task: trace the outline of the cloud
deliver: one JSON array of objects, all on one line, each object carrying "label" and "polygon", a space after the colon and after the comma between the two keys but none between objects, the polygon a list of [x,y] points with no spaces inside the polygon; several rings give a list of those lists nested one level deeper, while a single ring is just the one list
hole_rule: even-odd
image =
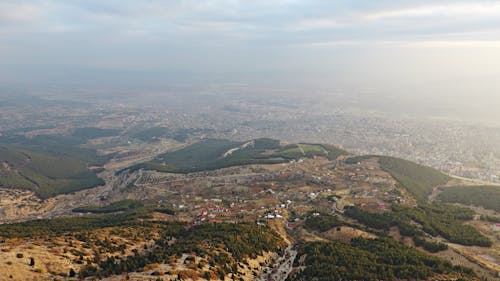
[{"label": "cloud", "polygon": [[128,64],[134,67],[138,64],[145,68],[161,65],[172,68],[179,67],[185,62],[205,61],[207,65],[236,67],[240,64],[254,64],[271,62],[284,63],[279,59],[291,53],[300,58],[312,48],[334,49],[356,47],[416,47],[437,48],[462,46],[467,48],[495,46],[500,38],[500,1],[452,1],[410,0],[400,1],[380,0],[374,1],[270,0],[181,0],[150,1],[130,0],[78,0],[58,1],[54,0],[12,1],[0,1],[0,40],[3,46],[0,56],[11,63],[46,62],[58,62],[80,64],[115,65],[120,66]]},{"label": "cloud", "polygon": [[368,46],[408,47],[431,48],[472,48],[476,49],[481,48],[500,48],[500,40],[424,40],[406,41],[402,40],[398,41],[382,40],[362,40],[354,41],[356,40],[348,41],[338,40],[336,41],[325,41],[311,42],[300,44],[300,46],[309,47],[331,47]]},{"label": "cloud", "polygon": [[400,19],[407,19],[437,17],[462,17],[462,19],[492,17],[500,17],[500,3],[496,2],[463,2],[443,4],[438,4],[420,5],[399,9],[388,9],[365,14],[364,18],[369,20]]},{"label": "cloud", "polygon": [[8,2],[0,2],[0,23],[7,24],[19,24],[33,22],[40,18],[43,13],[43,9],[42,5],[32,4],[28,3]]},{"label": "cloud", "polygon": [[427,41],[405,42],[400,42],[399,45],[404,46],[415,47],[438,48],[453,48],[457,47],[462,48],[471,48],[475,49],[482,48],[500,48],[500,40],[433,40],[431,41]]},{"label": "cloud", "polygon": [[346,26],[346,24],[335,19],[329,18],[310,18],[308,19],[302,19],[295,22],[291,25],[291,30],[305,30],[318,29],[322,29],[341,28]]},{"label": "cloud", "polygon": [[[260,0],[249,1],[231,0],[139,1],[130,0],[89,1],[47,1],[18,2],[12,1],[0,4],[0,21],[5,21],[0,30],[7,31],[15,37],[17,32],[22,32],[42,34],[46,32],[69,33],[79,31],[106,33],[112,38],[118,35],[124,38],[129,35],[131,40],[150,37],[159,38],[164,34],[179,36],[179,39],[197,36],[203,33],[239,40],[271,40],[262,43],[292,44],[334,40],[349,41],[368,40],[372,37],[378,39],[395,40],[416,36],[451,33],[464,30],[470,33],[471,29],[480,32],[494,24],[500,24],[500,3],[471,1],[467,2],[435,2],[405,1],[405,5],[395,4],[391,1],[355,1],[337,1],[333,2],[294,0],[268,1]],[[310,31],[315,33],[304,34]]]}]

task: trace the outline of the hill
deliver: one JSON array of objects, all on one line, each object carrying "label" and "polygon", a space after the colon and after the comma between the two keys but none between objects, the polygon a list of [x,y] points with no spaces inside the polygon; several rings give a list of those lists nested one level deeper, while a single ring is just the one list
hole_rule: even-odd
[{"label": "hill", "polygon": [[[61,258],[66,259],[65,268],[62,272],[68,272],[74,267],[73,277],[98,279],[115,275],[147,271],[147,268],[160,270],[159,265],[175,265],[176,270],[163,270],[161,275],[172,276],[172,280],[180,276],[185,281],[189,275],[195,280],[210,276],[210,280],[222,279],[229,274],[236,276],[240,273],[241,266],[250,259],[254,259],[266,252],[278,252],[284,245],[281,237],[270,228],[246,223],[217,223],[201,225],[194,227],[182,222],[165,222],[148,220],[151,216],[150,211],[141,209],[117,214],[104,214],[39,220],[0,226],[0,237],[4,239],[25,237],[36,240],[47,246],[45,256],[58,252],[59,248],[64,248],[64,254]],[[17,253],[19,260],[30,253],[32,249],[24,249]],[[44,266],[44,261],[40,258],[36,258],[37,267]],[[41,274],[46,272],[40,269],[37,280],[53,280],[48,278],[42,279]],[[22,270],[33,270],[27,265],[23,265]],[[3,267],[12,267],[12,263],[8,264]],[[46,268],[54,269],[49,263]],[[5,250],[0,253],[6,257]],[[177,260],[184,257],[181,261]]]},{"label": "hill", "polygon": [[[379,214],[366,212],[356,207],[346,209],[345,214],[350,217],[355,219],[365,225],[370,227],[388,232],[391,227],[397,226],[401,234],[408,236],[412,236],[415,243],[419,245],[418,241],[424,242],[424,236],[440,236],[445,238],[451,242],[469,246],[473,245],[477,246],[486,247],[492,246],[492,241],[477,230],[469,225],[465,225],[464,221],[472,219],[474,214],[473,210],[450,205],[444,205],[428,204],[422,203],[418,207],[412,208],[395,205],[392,205],[392,212]],[[433,248],[440,245],[433,245],[426,243],[423,248]],[[417,227],[415,222],[422,226],[421,228]],[[423,231],[427,234],[423,236]]]},{"label": "hill", "polygon": [[485,208],[500,212],[500,186],[486,186],[458,186],[448,187],[444,188],[442,192],[438,195],[438,199],[444,202],[455,203],[459,203],[469,205],[481,206]]},{"label": "hill", "polygon": [[[477,279],[473,271],[467,268],[452,266],[450,262],[439,258],[430,256],[390,239],[373,239],[355,238],[349,244],[337,241],[331,242],[316,242],[301,244],[298,249],[298,255],[304,257],[303,262],[296,261],[295,266],[304,268],[286,280],[292,281],[313,280],[426,280],[433,277],[440,276],[440,280],[455,280],[458,276],[468,280],[473,280]],[[453,276],[456,278],[449,278],[445,276]]]},{"label": "hill", "polygon": [[[322,157],[272,166],[263,165],[256,169],[228,169],[210,173],[180,174],[173,175],[147,172],[123,173],[115,182],[124,188],[112,190],[103,198],[70,204],[75,216],[31,221],[0,226],[0,237],[6,241],[5,252],[0,251],[4,270],[21,268],[25,272],[33,272],[28,257],[36,257],[37,267],[49,276],[50,265],[45,266],[46,256],[57,257],[61,264],[60,271],[50,271],[51,277],[71,272],[77,278],[119,278],[129,276],[131,280],[157,279],[212,280],[232,279],[239,280],[430,280],[478,280],[471,270],[457,266],[428,254],[457,257],[453,247],[474,251],[468,257],[470,262],[456,262],[464,266],[471,266],[474,256],[494,253],[498,239],[476,227],[481,221],[470,221],[476,216],[472,209],[445,204],[431,204],[420,200],[417,205],[408,193],[394,187],[394,179],[380,167],[420,185],[431,187],[445,180],[435,170],[399,159],[368,156],[371,160],[354,165],[356,159],[328,161],[324,158],[334,159],[344,152],[333,147],[317,144],[284,144],[272,139],[257,139],[244,142],[210,139],[159,155],[147,164],[178,173],[250,163],[265,163],[270,160],[288,161],[308,157]],[[16,246],[24,244],[18,241],[34,241],[45,248],[37,248],[43,255],[34,254],[33,249]],[[228,177],[250,177],[249,181],[217,183],[214,179]],[[24,264],[15,254],[26,256]]]},{"label": "hill", "polygon": [[179,150],[169,152],[160,155],[151,161],[139,164],[131,167],[131,171],[143,168],[164,172],[185,173],[224,168],[234,166],[253,164],[273,164],[285,162],[303,157],[323,156],[329,158],[334,159],[346,152],[335,147],[317,144],[294,144],[282,146],[278,140],[262,138],[245,142],[241,142],[219,139],[209,139],[190,145]]},{"label": "hill", "polygon": [[346,162],[353,164],[368,158],[377,158],[381,168],[387,172],[398,181],[401,186],[405,188],[420,201],[426,201],[428,196],[432,193],[433,187],[447,183],[450,179],[450,177],[433,168],[425,166],[406,160],[398,158],[385,156],[359,156],[347,159]]},{"label": "hill", "polygon": [[18,188],[27,189],[33,191],[41,198],[47,198],[58,194],[67,193],[95,186],[104,184],[103,180],[97,177],[95,173],[87,168],[87,163],[82,160],[68,156],[62,155],[56,155],[39,151],[33,151],[32,149],[12,146],[0,146],[0,159],[2,163],[0,170],[0,186],[10,188]]},{"label": "hill", "polygon": [[81,146],[91,138],[90,136],[77,136],[69,135],[71,136],[55,135],[40,135],[30,138],[17,135],[4,135],[0,137],[0,145],[5,146],[13,146],[39,153],[78,159],[87,163],[91,166],[98,166],[102,165],[108,161],[108,156],[100,155],[93,149],[84,148]]},{"label": "hill", "polygon": [[96,176],[95,172],[87,167],[103,165],[107,161],[107,157],[98,155],[96,151],[79,147],[81,140],[71,137],[45,135],[32,138],[14,137],[0,139],[0,186],[7,188],[20,188],[34,191],[42,199],[54,196],[58,194],[67,193],[104,184],[103,180]]}]

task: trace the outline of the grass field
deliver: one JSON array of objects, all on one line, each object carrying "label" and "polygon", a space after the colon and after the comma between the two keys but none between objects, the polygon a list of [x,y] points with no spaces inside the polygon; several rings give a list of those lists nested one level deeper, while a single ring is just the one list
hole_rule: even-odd
[{"label": "grass field", "polygon": [[297,144],[295,145],[291,145],[294,147],[292,147],[280,152],[278,155],[282,156],[285,158],[289,158],[294,159],[302,156],[303,157],[315,155],[327,155],[328,153],[325,148],[324,149],[321,145],[305,144]]}]

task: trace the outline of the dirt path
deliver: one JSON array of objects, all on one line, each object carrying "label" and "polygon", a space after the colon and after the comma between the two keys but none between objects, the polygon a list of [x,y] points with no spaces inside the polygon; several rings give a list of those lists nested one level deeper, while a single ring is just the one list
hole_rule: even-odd
[{"label": "dirt path", "polygon": [[434,202],[441,191],[441,189],[440,191],[441,186],[436,186],[434,187],[433,188],[431,193],[428,197],[428,201],[430,202]]},{"label": "dirt path", "polygon": [[260,276],[259,276],[254,280],[258,281],[285,281],[291,272],[293,268],[293,264],[295,259],[297,255],[297,251],[293,249],[292,244],[285,249],[283,256],[279,257],[274,263],[271,267],[264,268]]},{"label": "dirt path", "polygon": [[303,155],[304,156],[306,156],[306,154],[304,150],[300,144],[297,144],[298,147]]}]

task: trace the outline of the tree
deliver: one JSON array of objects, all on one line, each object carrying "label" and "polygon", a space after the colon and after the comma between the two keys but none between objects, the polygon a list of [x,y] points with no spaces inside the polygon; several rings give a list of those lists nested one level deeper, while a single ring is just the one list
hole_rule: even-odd
[{"label": "tree", "polygon": [[76,273],[74,269],[72,268],[70,268],[69,273],[69,277],[75,277],[76,275]]},{"label": "tree", "polygon": [[30,257],[30,266],[34,267],[33,266],[35,265],[35,261],[33,257]]}]

